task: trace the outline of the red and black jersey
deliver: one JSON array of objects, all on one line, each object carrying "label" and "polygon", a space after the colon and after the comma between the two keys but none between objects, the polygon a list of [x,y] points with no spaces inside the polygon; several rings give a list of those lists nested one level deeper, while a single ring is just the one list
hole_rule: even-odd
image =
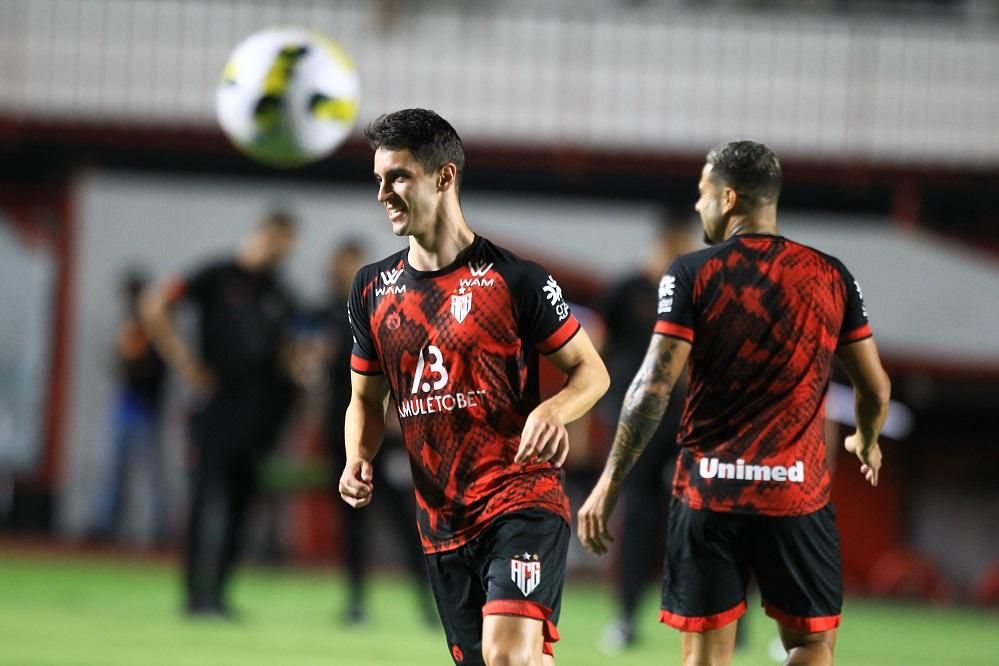
[{"label": "red and black jersey", "polygon": [[513,463],[527,415],[539,404],[538,353],[553,353],[563,346],[581,329],[549,272],[479,237],[451,265],[434,272],[416,271],[407,261],[408,249],[359,270],[347,305],[355,338],[351,366],[356,373],[386,375],[393,395],[411,462],[418,506],[418,522],[425,552],[452,550],[473,538],[499,514],[527,507],[547,509],[569,520],[568,504],[559,473],[551,464],[524,465]]},{"label": "red and black jersey", "polygon": [[824,399],[837,346],[871,337],[860,286],[839,260],[779,236],[744,233],[713,247],[679,257],[660,282],[658,316],[655,332],[691,342],[689,391],[681,424],[680,451],[673,492],[693,508],[770,515],[803,515],[817,510],[830,501],[830,485],[823,438]]}]

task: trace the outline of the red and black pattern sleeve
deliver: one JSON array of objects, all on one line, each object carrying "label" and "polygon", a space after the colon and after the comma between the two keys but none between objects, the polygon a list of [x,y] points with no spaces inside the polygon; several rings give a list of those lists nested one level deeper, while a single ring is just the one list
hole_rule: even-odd
[{"label": "red and black pattern sleeve", "polygon": [[837,261],[837,265],[843,280],[846,291],[846,299],[844,316],[837,346],[841,346],[869,338],[873,336],[869,323],[866,307],[864,303],[862,291],[859,283],[842,263]]},{"label": "red and black pattern sleeve", "polygon": [[673,337],[690,343],[694,343],[694,315],[693,286],[696,272],[691,265],[689,254],[676,259],[659,282],[657,317],[654,333]]},{"label": "red and black pattern sleeve", "polygon": [[383,372],[376,350],[372,335],[370,317],[368,291],[372,271],[363,268],[355,277],[347,303],[347,313],[353,336],[353,343],[350,366],[352,371],[366,375],[377,375]]},{"label": "red and black pattern sleeve", "polygon": [[542,267],[531,262],[522,262],[518,267],[518,274],[511,284],[513,297],[517,311],[519,336],[526,342],[533,345],[541,354],[550,354],[559,350],[573,338],[582,326],[572,313],[568,304],[556,279]]}]

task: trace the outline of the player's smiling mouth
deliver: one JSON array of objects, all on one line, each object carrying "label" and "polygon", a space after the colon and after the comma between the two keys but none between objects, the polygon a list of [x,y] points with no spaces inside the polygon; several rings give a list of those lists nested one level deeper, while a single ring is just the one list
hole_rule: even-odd
[{"label": "player's smiling mouth", "polygon": [[401,220],[406,213],[406,209],[404,205],[400,205],[386,204],[385,207],[390,221],[395,222]]}]

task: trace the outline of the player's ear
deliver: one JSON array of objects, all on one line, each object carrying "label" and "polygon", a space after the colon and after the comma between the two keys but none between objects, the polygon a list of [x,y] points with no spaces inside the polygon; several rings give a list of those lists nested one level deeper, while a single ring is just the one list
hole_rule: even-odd
[{"label": "player's ear", "polygon": [[728,213],[734,210],[738,204],[738,193],[732,188],[728,187],[724,187],[722,191],[722,213]]},{"label": "player's ear", "polygon": [[446,162],[439,170],[437,188],[439,192],[444,192],[455,186],[457,175],[456,165],[451,162]]}]

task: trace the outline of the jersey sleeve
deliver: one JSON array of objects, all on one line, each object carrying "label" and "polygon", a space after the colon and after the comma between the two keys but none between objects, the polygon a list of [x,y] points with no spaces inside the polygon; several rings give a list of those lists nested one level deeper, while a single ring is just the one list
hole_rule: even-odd
[{"label": "jersey sleeve", "polygon": [[520,336],[524,341],[535,346],[540,352],[547,355],[558,351],[576,335],[581,327],[563,296],[561,288],[556,279],[539,265],[526,262],[513,294],[516,304],[518,316],[518,328]]},{"label": "jersey sleeve", "polygon": [[670,336],[693,344],[695,336],[693,292],[694,272],[689,268],[682,257],[674,261],[660,281],[658,291],[657,319],[653,333]]},{"label": "jersey sleeve", "polygon": [[360,271],[355,277],[347,303],[347,314],[353,337],[353,343],[350,366],[354,372],[367,375],[377,375],[383,372],[375,347],[370,324],[370,318],[365,291],[368,281],[366,277],[366,271]]},{"label": "jersey sleeve", "polygon": [[840,346],[872,337],[872,332],[869,324],[867,311],[863,298],[862,290],[859,283],[842,263],[838,261],[838,265],[846,290],[846,299],[843,323],[839,335],[838,346]]}]

